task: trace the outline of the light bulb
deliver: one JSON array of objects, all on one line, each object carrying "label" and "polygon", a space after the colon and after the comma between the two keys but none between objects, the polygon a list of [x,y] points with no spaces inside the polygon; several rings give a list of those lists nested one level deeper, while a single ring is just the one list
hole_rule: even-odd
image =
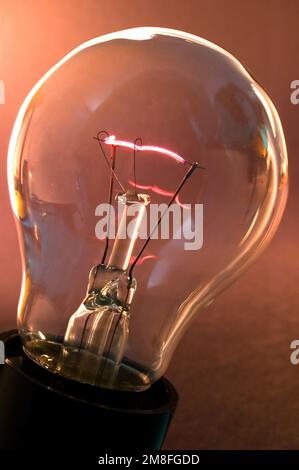
[{"label": "light bulb", "polygon": [[12,206],[16,217],[23,261],[23,280],[18,313],[18,326],[25,352],[37,363],[57,374],[85,383],[122,390],[144,390],[164,374],[177,344],[193,318],[242,272],[271,239],[280,221],[287,195],[287,154],[281,123],[272,102],[261,87],[234,57],[216,45],[190,34],[162,28],[137,28],[100,37],[84,43],[66,56],[41,79],[26,98],[18,114],[9,145],[8,177]]}]

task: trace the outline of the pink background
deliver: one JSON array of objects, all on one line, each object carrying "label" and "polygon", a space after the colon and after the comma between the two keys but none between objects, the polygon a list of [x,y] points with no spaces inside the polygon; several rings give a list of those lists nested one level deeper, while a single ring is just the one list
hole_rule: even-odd
[{"label": "pink background", "polygon": [[298,56],[299,46],[298,22],[299,4],[297,0],[253,0],[247,3],[231,0],[171,0],[109,0],[50,0],[0,0],[0,78],[6,85],[6,103],[0,106],[0,189],[1,205],[0,234],[0,256],[1,328],[14,327],[20,283],[20,261],[15,228],[10,209],[6,179],[6,155],[10,132],[20,104],[35,82],[67,52],[87,39],[106,33],[135,26],[163,26],[191,32],[218,44],[232,53],[248,68],[269,93],[279,111],[285,132],[290,160],[291,188],[288,206],[281,226],[272,244],[252,268],[212,306],[197,318],[176,351],[168,375],[180,393],[180,403],[165,444],[165,448],[224,449],[231,448],[236,449],[299,448],[298,422],[299,408],[299,368],[290,364],[290,341],[299,339],[298,290],[299,273],[298,224],[298,189],[296,182],[298,175],[297,150],[299,142],[299,107],[290,103],[290,82],[299,78]]}]

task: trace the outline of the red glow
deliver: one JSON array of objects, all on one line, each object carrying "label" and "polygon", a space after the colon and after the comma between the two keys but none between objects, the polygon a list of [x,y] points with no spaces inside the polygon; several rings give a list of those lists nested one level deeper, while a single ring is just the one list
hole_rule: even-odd
[{"label": "red glow", "polygon": [[[155,193],[160,195],[167,196],[171,197],[175,193],[167,191],[155,185],[154,186],[150,185],[143,185],[136,183],[136,188],[143,190],[150,190]],[[131,186],[135,187],[135,182],[134,182],[131,180],[128,181]]]},{"label": "red glow", "polygon": [[[155,185],[153,186],[149,185],[145,185],[137,184],[136,182],[136,188],[143,190],[149,190],[155,193],[163,196],[172,197],[174,194],[174,192],[167,191]],[[178,194],[175,199],[176,203],[181,207],[184,208],[189,209],[189,206],[187,206],[180,202]],[[128,181],[131,186],[135,187],[135,183],[131,180]]]},{"label": "red glow", "polygon": [[182,164],[187,162],[178,154],[172,151],[162,147],[149,145],[139,145],[132,142],[117,140],[115,136],[112,135],[103,140],[104,144],[112,145],[118,147],[123,147],[128,148],[133,150],[135,149],[138,151],[145,151],[159,153],[173,159]]},{"label": "red glow", "polygon": [[[142,265],[144,261],[148,260],[149,259],[157,259],[157,256],[155,255],[147,255],[142,257],[137,261],[137,265]],[[132,256],[130,262],[131,264],[136,260],[136,256]]]}]

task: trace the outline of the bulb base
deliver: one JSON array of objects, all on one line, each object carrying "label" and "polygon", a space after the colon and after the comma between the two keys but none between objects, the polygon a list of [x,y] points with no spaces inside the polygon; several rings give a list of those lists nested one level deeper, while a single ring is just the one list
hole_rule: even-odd
[{"label": "bulb base", "polygon": [[178,396],[173,386],[164,378],[160,379],[144,392],[125,392],[104,389],[58,377],[36,364],[24,354],[20,338],[16,331],[0,332],[0,340],[4,341],[6,362],[0,366],[0,449],[50,449],[53,445],[57,449],[85,451],[89,449],[99,452],[107,449],[156,450],[161,448],[178,401]]}]

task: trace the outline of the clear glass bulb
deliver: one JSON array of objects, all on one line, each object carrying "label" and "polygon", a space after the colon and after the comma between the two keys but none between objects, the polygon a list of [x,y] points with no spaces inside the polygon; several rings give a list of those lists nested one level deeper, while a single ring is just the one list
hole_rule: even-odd
[{"label": "clear glass bulb", "polygon": [[[51,69],[35,86],[23,103],[14,126],[9,148],[8,175],[12,206],[16,217],[23,261],[23,280],[18,313],[18,326],[26,352],[34,361],[56,373],[86,383],[123,390],[143,390],[164,374],[175,348],[191,320],[242,272],[270,240],[280,221],[287,195],[287,153],[279,117],[271,101],[262,88],[233,56],[212,43],[187,33],[161,28],[136,28],[96,38],[76,48]],[[116,236],[99,239],[96,228],[103,222],[100,206],[110,202],[123,209],[116,223],[118,230],[131,228],[131,239],[123,239],[116,230]],[[152,208],[170,203],[178,208],[179,228],[169,212],[164,212],[158,225],[147,223]],[[203,207],[203,233],[198,221],[200,213],[194,208]],[[138,217],[125,218],[131,207],[138,210]],[[170,235],[164,237],[167,219]]]}]

